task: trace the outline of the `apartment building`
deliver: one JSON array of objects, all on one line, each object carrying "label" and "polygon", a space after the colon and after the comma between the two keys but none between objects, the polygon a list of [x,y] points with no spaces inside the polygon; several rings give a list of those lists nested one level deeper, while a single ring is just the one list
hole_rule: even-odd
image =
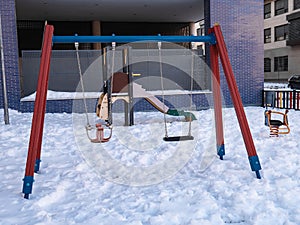
[{"label": "apartment building", "polygon": [[[36,82],[24,75],[25,67],[23,51],[39,51],[42,43],[43,27],[46,20],[55,27],[54,35],[109,35],[113,34],[120,35],[189,35],[191,24],[195,24],[194,35],[207,33],[207,29],[217,23],[221,25],[232,66],[244,105],[260,105],[264,79],[263,68],[263,50],[262,26],[263,2],[259,0],[196,0],[162,0],[158,1],[140,0],[123,1],[115,0],[106,1],[92,0],[78,0],[73,4],[66,0],[54,1],[49,0],[37,1],[11,0],[0,0],[0,10],[2,30],[3,52],[3,70],[0,70],[0,110],[3,106],[2,75],[6,75],[9,108],[24,112],[33,111],[34,102],[20,100],[25,96],[25,78],[31,83]],[[73,77],[67,74],[74,74],[65,71],[75,69],[78,77],[78,71],[76,61],[71,65],[63,64],[62,60],[58,60],[64,69],[56,70],[53,63],[51,66],[49,86],[49,90],[55,90],[54,85],[59,84],[65,87],[64,82],[55,82],[56,77],[65,82],[72,82]],[[63,100],[47,102],[47,112],[72,112],[72,98]],[[226,105],[232,104],[225,78],[221,73],[221,86]],[[95,46],[89,43],[80,45],[80,50],[87,51],[98,51],[99,45]],[[59,46],[53,46],[53,50],[57,51],[74,49],[74,45],[63,44]],[[204,43],[199,43],[189,47],[200,50],[204,48]],[[38,67],[33,75],[37,76]],[[63,75],[71,77],[65,80]],[[199,103],[201,98],[196,99]]]},{"label": "apartment building", "polygon": [[291,75],[300,74],[300,0],[265,0],[264,3],[264,75],[265,81],[286,82]]}]

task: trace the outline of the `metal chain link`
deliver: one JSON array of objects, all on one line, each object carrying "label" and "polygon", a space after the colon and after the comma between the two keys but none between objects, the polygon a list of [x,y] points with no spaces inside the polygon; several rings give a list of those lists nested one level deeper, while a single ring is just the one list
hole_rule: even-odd
[{"label": "metal chain link", "polygon": [[163,106],[164,122],[165,133],[165,137],[168,137],[168,133],[166,117],[165,106],[165,102],[164,87],[163,80],[162,63],[161,46],[162,43],[160,42],[158,42],[159,58],[160,73],[162,94]]},{"label": "metal chain link", "polygon": [[85,110],[86,120],[87,121],[86,128],[87,130],[91,130],[92,128],[92,126],[90,124],[88,115],[88,111],[86,99],[84,86],[82,70],[81,71],[81,66],[79,54],[79,43],[77,42],[75,42],[76,55],[78,67],[80,78],[81,89],[83,97],[84,106]]},{"label": "metal chain link", "polygon": [[192,57],[191,61],[192,59],[191,66],[191,77],[190,92],[190,107],[189,122],[189,126],[188,135],[191,136],[192,120],[192,113],[191,115],[193,100],[192,101],[193,94],[193,90],[194,74],[194,54],[192,51]]}]

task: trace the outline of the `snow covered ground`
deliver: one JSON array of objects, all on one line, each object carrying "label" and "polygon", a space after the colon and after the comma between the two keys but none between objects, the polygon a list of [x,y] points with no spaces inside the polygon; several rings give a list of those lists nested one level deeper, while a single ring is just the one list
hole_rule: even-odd
[{"label": "snow covered ground", "polygon": [[[22,189],[32,117],[32,113],[21,113],[10,110],[10,125],[0,124],[1,135],[0,140],[0,188],[0,225],[20,224],[66,225],[64,224],[127,225],[200,225],[240,224],[247,225],[300,225],[300,154],[299,129],[300,112],[291,110],[289,114],[291,134],[269,138],[269,130],[264,125],[264,109],[260,107],[246,107],[245,109],[254,141],[262,167],[261,173],[262,179],[256,179],[255,173],[251,171],[243,141],[233,108],[224,109],[224,125],[226,154],[223,161],[219,160],[215,154],[214,130],[211,110],[194,112],[198,120],[193,122],[192,133],[197,141],[184,144],[163,142],[163,115],[157,112],[145,113],[136,113],[136,126],[130,127],[117,126],[123,119],[115,115],[116,123],[111,141],[104,144],[89,144],[83,129],[78,129],[76,122],[80,121],[70,114],[46,114],[42,152],[42,160],[40,173],[36,174],[32,193],[28,201],[22,197]],[[187,129],[187,123],[182,123],[176,118],[168,117],[168,129],[170,133]],[[0,117],[3,118],[3,110],[0,110]],[[105,155],[109,161],[100,158]],[[180,154],[184,160],[180,160]]]},{"label": "snow covered ground", "polygon": [[287,89],[291,90],[290,89],[288,86],[288,81],[287,83],[283,83],[269,82],[264,82],[264,89]]}]

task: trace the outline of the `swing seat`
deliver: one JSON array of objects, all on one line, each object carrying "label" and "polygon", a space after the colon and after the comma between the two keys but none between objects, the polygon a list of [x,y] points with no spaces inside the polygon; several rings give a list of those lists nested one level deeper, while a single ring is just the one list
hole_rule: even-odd
[{"label": "swing seat", "polygon": [[[265,113],[266,121],[266,125],[269,126],[270,132],[270,136],[277,136],[280,134],[286,134],[290,133],[290,129],[289,127],[288,120],[287,116],[288,110],[285,111],[285,113],[279,112],[278,111],[266,110]],[[273,115],[275,114],[280,115],[282,116],[282,120],[274,119],[272,119],[272,113]]]},{"label": "swing seat", "polygon": [[186,135],[188,136],[178,136],[168,137],[164,137],[163,140],[167,142],[179,141],[194,140],[194,137],[190,135]]},{"label": "swing seat", "polygon": [[112,127],[109,127],[110,131],[110,133],[108,137],[104,137],[104,129],[100,123],[95,125],[96,127],[96,137],[94,138],[90,138],[89,134],[88,133],[88,129],[86,129],[87,134],[89,138],[92,143],[104,143],[109,141],[112,135]]}]

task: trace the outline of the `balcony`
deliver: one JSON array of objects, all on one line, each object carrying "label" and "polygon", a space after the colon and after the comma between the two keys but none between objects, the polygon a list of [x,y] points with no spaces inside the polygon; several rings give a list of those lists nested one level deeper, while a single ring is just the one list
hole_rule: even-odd
[{"label": "balcony", "polygon": [[289,23],[289,37],[287,41],[287,46],[293,46],[300,45],[300,12],[296,12],[296,13],[291,14],[287,16],[287,19]]}]

